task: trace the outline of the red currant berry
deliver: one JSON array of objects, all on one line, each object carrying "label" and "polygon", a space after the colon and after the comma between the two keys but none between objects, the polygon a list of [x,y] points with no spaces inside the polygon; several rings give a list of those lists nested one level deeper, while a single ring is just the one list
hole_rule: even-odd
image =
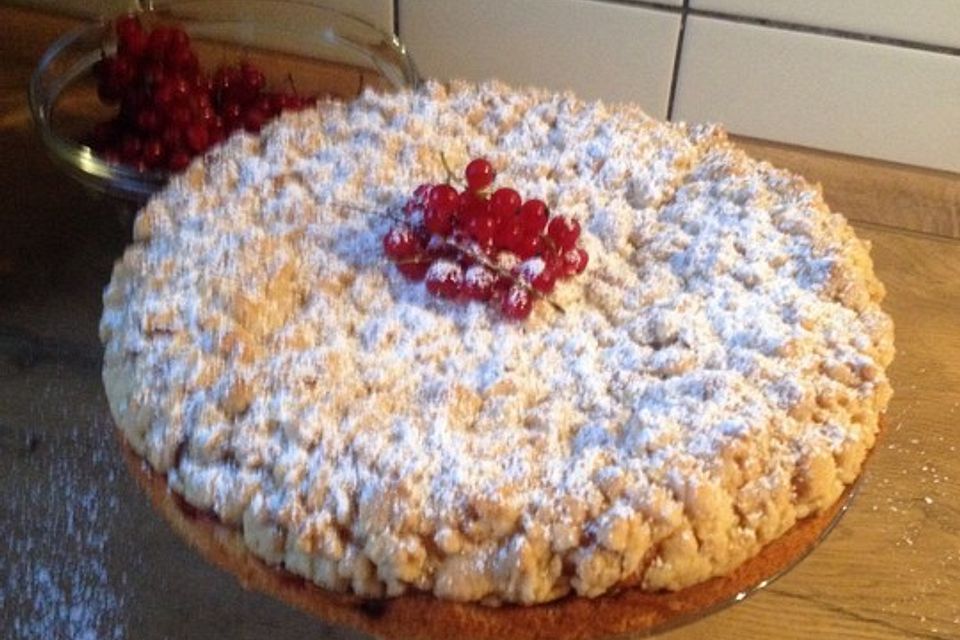
[{"label": "red currant berry", "polygon": [[538,199],[532,199],[527,201],[520,207],[519,214],[520,221],[525,233],[531,235],[540,235],[546,227],[549,215],[548,210],[545,203]]},{"label": "red currant berry", "polygon": [[160,130],[161,120],[159,114],[156,109],[148,107],[138,111],[136,118],[136,125],[139,130],[145,133],[154,133]]},{"label": "red currant berry", "polygon": [[117,55],[114,59],[114,63],[111,70],[112,74],[112,80],[120,87],[125,88],[131,85],[136,78],[138,69],[138,65],[136,60],[128,55]]},{"label": "red currant berry", "polygon": [[167,160],[167,168],[173,172],[180,172],[188,166],[190,162],[190,157],[188,153],[181,150],[177,150],[170,154]]},{"label": "red currant berry", "polygon": [[270,92],[268,92],[259,94],[254,104],[269,117],[274,117],[282,111],[282,104],[280,104],[279,94]]},{"label": "red currant berry", "polygon": [[185,128],[191,124],[193,120],[193,117],[189,108],[189,107],[182,105],[178,105],[171,108],[169,121],[183,128]]},{"label": "red currant berry", "polygon": [[526,260],[535,256],[539,255],[543,247],[543,237],[539,235],[524,234],[516,242],[513,249],[521,260]]},{"label": "red currant berry", "polygon": [[494,243],[497,248],[514,251],[524,237],[524,235],[518,219],[513,217],[505,219],[499,219],[494,238]]},{"label": "red currant berry", "polygon": [[178,67],[183,74],[196,84],[196,79],[199,73],[199,60],[197,54],[188,48],[187,53],[182,55],[180,58],[175,60]]},{"label": "red currant berry", "polygon": [[180,75],[175,75],[166,79],[165,84],[169,86],[174,100],[178,102],[186,100],[192,91],[191,83],[184,77]]},{"label": "red currant berry", "polygon": [[549,293],[553,290],[556,277],[556,274],[550,262],[547,261],[542,258],[535,258],[527,260],[520,265],[517,270],[520,278],[531,285],[533,288],[542,293]]},{"label": "red currant berry", "polygon": [[572,256],[566,260],[569,260],[574,266],[574,270],[576,274],[582,273],[586,268],[589,262],[589,254],[581,247],[577,247],[572,252],[576,258]]},{"label": "red currant berry", "polygon": [[226,135],[226,130],[222,118],[219,116],[215,116],[208,124],[209,144],[211,147],[217,145],[225,139]]},{"label": "red currant berry", "polygon": [[147,168],[154,168],[162,165],[165,158],[165,151],[162,140],[156,138],[152,138],[145,142],[141,156],[142,160]]},{"label": "red currant berry", "polygon": [[556,274],[553,269],[545,268],[531,280],[531,286],[538,291],[545,294],[548,294],[552,292],[554,288],[556,279]]},{"label": "red currant berry", "polygon": [[159,26],[153,29],[149,34],[146,53],[148,58],[155,61],[162,61],[165,56],[166,51],[171,39],[172,31],[169,27]]},{"label": "red currant berry", "polygon": [[140,111],[150,107],[149,102],[149,97],[145,91],[137,88],[129,88],[123,95],[121,103],[121,113],[130,123],[135,124]]},{"label": "red currant berry", "polygon": [[223,106],[222,115],[226,129],[232,131],[242,126],[243,120],[243,107],[237,102],[228,102]]},{"label": "red currant berry", "polygon": [[261,94],[254,102],[254,106],[262,112],[263,112],[268,119],[276,116],[279,112],[279,110],[275,108],[275,103],[271,98],[269,94]]},{"label": "red currant berry", "polygon": [[487,214],[489,211],[489,200],[475,192],[466,190],[459,195],[459,217],[464,223],[468,223],[472,218]]},{"label": "red currant berry", "polygon": [[172,48],[189,48],[190,44],[190,36],[181,28],[175,27],[171,29],[169,47]]},{"label": "red currant berry", "polygon": [[471,265],[465,272],[463,282],[463,292],[464,296],[471,300],[484,301],[490,300],[494,291],[494,284],[496,280],[496,276],[486,268],[480,265]]},{"label": "red currant berry", "polygon": [[468,187],[469,191],[478,191],[483,189],[492,184],[495,178],[495,173],[491,164],[486,159],[478,158],[473,160],[466,166],[464,174]]},{"label": "red currant berry", "polygon": [[252,97],[257,96],[266,84],[266,79],[263,73],[253,65],[247,62],[240,64],[241,82],[246,93]]},{"label": "red currant berry", "polygon": [[432,295],[450,299],[456,298],[460,295],[463,285],[463,272],[461,266],[455,262],[443,259],[434,262],[429,268],[425,277],[426,288]]},{"label": "red currant berry", "polygon": [[248,108],[243,115],[243,126],[245,130],[252,133],[256,133],[260,131],[267,119],[266,115],[263,112],[256,108]]},{"label": "red currant berry", "polygon": [[131,134],[125,134],[120,142],[120,156],[122,161],[129,164],[134,164],[140,159],[143,147],[141,139],[135,135]]},{"label": "red currant berry", "polygon": [[168,152],[179,150],[183,147],[184,142],[183,131],[180,127],[174,124],[170,124],[162,131],[161,138],[165,147]]},{"label": "red currant berry", "polygon": [[577,247],[577,248],[564,252],[560,258],[557,268],[559,277],[568,278],[574,275],[582,273],[585,269],[590,258],[584,249]]},{"label": "red currant berry", "polygon": [[453,187],[447,184],[438,184],[431,188],[428,196],[427,207],[440,209],[451,214],[455,213],[459,204],[459,195]]},{"label": "red currant berry", "polygon": [[204,90],[194,86],[189,94],[187,102],[192,112],[199,114],[204,111],[207,110],[213,111],[213,105],[209,93]]},{"label": "red currant berry", "polygon": [[145,85],[152,88],[160,86],[166,81],[167,75],[165,67],[162,61],[155,61],[149,59],[142,63],[141,74]]},{"label": "red currant berry", "polygon": [[424,212],[424,224],[427,230],[434,234],[441,236],[447,236],[452,232],[454,219],[453,210],[439,206],[428,206]]},{"label": "red currant berry", "polygon": [[401,260],[411,258],[419,253],[422,248],[417,236],[410,227],[404,224],[400,224],[391,228],[383,238],[383,245],[384,251],[388,258],[392,260]]},{"label": "red currant berry", "polygon": [[510,188],[500,188],[493,193],[490,200],[490,207],[491,211],[495,217],[502,219],[514,216],[521,205],[521,198],[518,192]]},{"label": "red currant berry", "polygon": [[195,153],[200,154],[206,151],[210,143],[208,130],[203,122],[195,122],[186,127],[184,134],[185,140],[189,149]]},{"label": "red currant berry", "polygon": [[164,81],[154,92],[153,99],[155,105],[161,112],[169,112],[175,101],[174,91],[172,83],[168,81]]},{"label": "red currant berry", "polygon": [[304,99],[298,96],[290,94],[284,96],[284,105],[281,110],[296,111],[303,110],[307,105]]},{"label": "red currant berry", "polygon": [[580,225],[576,220],[565,216],[556,216],[550,220],[547,229],[548,234],[552,241],[562,250],[567,251],[573,249],[580,235]]},{"label": "red currant berry", "polygon": [[194,78],[194,86],[200,91],[202,95],[205,95],[211,103],[213,102],[211,97],[215,91],[212,78],[204,73],[198,73]]},{"label": "red currant berry", "polygon": [[207,126],[216,118],[218,117],[215,110],[211,107],[207,106],[208,107],[202,107],[195,111],[195,118],[197,122],[200,122]]},{"label": "red currant berry", "polygon": [[270,107],[270,111],[274,113],[279,113],[287,108],[287,94],[276,92],[268,92],[261,95],[261,99],[265,98],[268,99]]},{"label": "red currant berry", "polygon": [[144,57],[147,51],[149,41],[149,37],[146,32],[141,30],[119,41],[119,52],[127,54],[139,59]]},{"label": "red currant berry", "polygon": [[423,208],[427,204],[432,186],[429,184],[421,184],[414,190],[412,200],[417,205]]},{"label": "red currant berry", "polygon": [[501,310],[504,316],[512,320],[525,320],[530,314],[533,306],[530,294],[526,288],[515,284],[511,286],[503,297],[501,303]]},{"label": "red currant berry", "polygon": [[116,19],[115,26],[115,32],[118,38],[122,38],[133,32],[142,31],[142,26],[137,16],[133,14],[127,14]]},{"label": "red currant berry", "polygon": [[239,87],[242,79],[239,67],[229,65],[218,67],[213,76],[213,82],[214,90],[221,93],[226,93]]},{"label": "red currant berry", "polygon": [[132,15],[128,15],[117,20],[116,26],[116,30],[118,38],[118,52],[129,55],[135,58],[140,58],[146,52],[149,40],[149,36],[143,29],[137,17]]},{"label": "red currant berry", "polygon": [[481,245],[485,246],[491,244],[494,240],[497,229],[497,223],[493,216],[486,214],[482,214],[469,219],[466,225],[466,231],[468,235]]},{"label": "red currant berry", "polygon": [[408,279],[414,281],[420,281],[424,279],[431,263],[427,258],[422,256],[410,258],[410,262],[398,262],[396,266],[399,272]]}]

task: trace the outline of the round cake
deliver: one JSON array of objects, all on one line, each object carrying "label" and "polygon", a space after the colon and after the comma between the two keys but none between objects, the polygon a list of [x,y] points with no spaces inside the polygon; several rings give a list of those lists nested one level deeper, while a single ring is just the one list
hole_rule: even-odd
[{"label": "round cake", "polygon": [[[718,127],[658,122],[633,106],[580,101],[572,95],[486,84],[428,82],[416,90],[392,94],[366,93],[352,103],[327,102],[310,111],[285,115],[257,136],[237,135],[178,176],[138,214],[133,239],[105,292],[101,332],[106,393],[125,442],[184,503],[242,537],[249,554],[328,590],[379,598],[414,593],[462,602],[538,604],[571,595],[590,598],[624,590],[677,591],[733,572],[804,519],[828,511],[859,474],[891,392],[885,372],[894,355],[892,321],[879,308],[885,290],[874,274],[866,245],[803,179],[746,157]],[[439,298],[398,272],[384,255],[383,238],[418,185],[445,182],[448,166],[460,170],[473,158],[487,158],[501,183],[547,203],[551,212],[578,219],[589,263],[582,275],[562,281],[525,321],[510,320],[486,303]]]}]

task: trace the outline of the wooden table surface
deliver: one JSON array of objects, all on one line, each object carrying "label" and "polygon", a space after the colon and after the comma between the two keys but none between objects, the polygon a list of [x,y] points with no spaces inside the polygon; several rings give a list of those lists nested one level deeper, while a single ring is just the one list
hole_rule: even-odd
[{"label": "wooden table surface", "polygon": [[[102,289],[130,231],[112,203],[93,197],[68,180],[47,160],[33,131],[24,96],[29,75],[42,50],[71,21],[24,10],[0,6],[4,35],[0,42],[0,346],[0,630],[2,638],[256,639],[355,638],[348,630],[334,629],[258,594],[245,591],[229,576],[206,565],[153,514],[121,466],[99,377],[100,351],[96,333]],[[668,639],[960,638],[960,222],[960,177],[746,140],[752,152],[822,182],[828,201],[854,221],[859,234],[872,242],[876,269],[890,292],[885,306],[897,323],[897,357],[891,373],[896,392],[886,432],[868,466],[858,497],[831,537],[794,570],[752,598],[663,636]]]}]

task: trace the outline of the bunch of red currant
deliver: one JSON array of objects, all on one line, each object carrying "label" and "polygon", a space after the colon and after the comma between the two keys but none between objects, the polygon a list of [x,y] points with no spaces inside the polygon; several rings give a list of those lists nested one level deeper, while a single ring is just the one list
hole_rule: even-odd
[{"label": "bunch of red currant", "polygon": [[563,216],[551,216],[544,202],[537,199],[523,200],[518,192],[510,188],[491,189],[496,174],[491,164],[482,157],[467,164],[464,174],[466,187],[460,192],[448,183],[419,186],[404,207],[404,216],[383,237],[384,252],[403,275],[412,280],[425,280],[427,289],[434,295],[453,300],[476,300],[496,304],[507,319],[522,320],[529,315],[536,297],[544,297],[553,290],[555,282],[583,272],[588,262],[588,254],[578,243],[581,225],[574,219]]},{"label": "bunch of red currant", "polygon": [[103,104],[120,104],[119,113],[113,118],[94,127],[85,143],[109,161],[131,165],[141,170],[164,169],[175,172],[185,169],[192,157],[203,153],[239,128],[255,133],[270,119],[284,110],[298,110],[316,103],[316,97],[299,97],[293,89],[283,93],[266,91],[266,78],[260,70],[248,62],[219,66],[211,76],[202,71],[187,33],[180,28],[161,26],[146,30],[135,15],[127,15],[116,20],[117,51],[115,55],[104,55],[93,70],[98,83],[98,95]]}]

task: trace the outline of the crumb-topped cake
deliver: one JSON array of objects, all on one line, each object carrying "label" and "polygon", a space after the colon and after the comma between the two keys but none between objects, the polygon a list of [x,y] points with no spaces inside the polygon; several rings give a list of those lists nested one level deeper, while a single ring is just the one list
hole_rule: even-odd
[{"label": "crumb-topped cake", "polygon": [[[332,102],[281,118],[258,137],[238,135],[193,165],[139,212],[134,242],[118,262],[106,292],[101,327],[106,393],[125,440],[184,501],[241,533],[252,554],[328,589],[377,597],[418,591],[457,601],[538,604],[570,594],[593,597],[628,586],[650,591],[682,589],[733,570],[803,518],[830,507],[860,471],[891,393],[885,371],[893,356],[892,323],[879,307],[885,289],[874,276],[867,246],[803,179],[746,157],[718,128],[658,122],[632,106],[583,102],[570,95],[488,84],[429,83],[418,90],[387,95],[368,92],[351,104]],[[589,263],[581,275],[562,282],[523,322],[507,319],[486,304],[438,298],[391,267],[382,247],[390,216],[420,183],[445,181],[446,164],[461,168],[478,156],[488,160],[504,183],[578,221]]]}]

